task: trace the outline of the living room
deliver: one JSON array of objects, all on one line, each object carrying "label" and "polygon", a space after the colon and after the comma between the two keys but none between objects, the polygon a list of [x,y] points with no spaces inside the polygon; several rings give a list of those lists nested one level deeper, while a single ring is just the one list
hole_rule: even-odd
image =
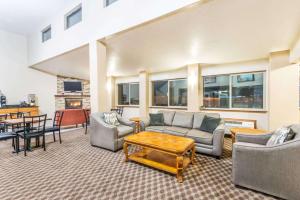
[{"label": "living room", "polygon": [[296,187],[300,180],[298,155],[300,130],[299,95],[300,39],[300,14],[297,9],[300,5],[297,0],[280,1],[276,0],[259,1],[195,0],[154,1],[138,0],[45,1],[41,2],[34,0],[24,3],[13,0],[0,2],[0,68],[3,73],[0,82],[0,163],[3,181],[0,185],[8,188],[0,192],[0,199],[210,199],[297,199],[300,194]]}]

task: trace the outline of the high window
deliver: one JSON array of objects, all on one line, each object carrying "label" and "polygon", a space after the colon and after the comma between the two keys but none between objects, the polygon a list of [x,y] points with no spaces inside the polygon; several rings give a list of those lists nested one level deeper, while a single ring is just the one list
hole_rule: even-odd
[{"label": "high window", "polygon": [[233,74],[227,75],[207,76],[203,78],[204,92],[204,96],[203,103],[204,107],[209,108],[232,108],[237,109],[263,109],[265,102],[265,86],[264,82],[265,72],[256,72],[258,73],[253,73]]},{"label": "high window", "polygon": [[71,11],[65,16],[65,29],[67,29],[78,23],[82,21],[82,9],[81,4],[80,4]]},{"label": "high window", "polygon": [[187,105],[187,80],[185,79],[178,79],[176,80],[165,80],[153,81],[152,84],[152,106],[156,106],[175,107],[186,107]]},{"label": "high window", "polygon": [[42,32],[42,42],[44,42],[50,39],[51,39],[51,26],[49,26],[45,28]]},{"label": "high window", "polygon": [[105,5],[106,7],[117,1],[118,0],[105,0]]},{"label": "high window", "polygon": [[123,84],[118,84],[118,104],[121,105],[139,105],[139,84],[137,83],[121,83]]}]

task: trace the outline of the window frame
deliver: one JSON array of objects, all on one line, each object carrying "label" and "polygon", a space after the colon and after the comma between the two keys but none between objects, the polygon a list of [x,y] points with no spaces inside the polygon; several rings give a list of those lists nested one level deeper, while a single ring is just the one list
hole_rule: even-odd
[{"label": "window frame", "polygon": [[[266,82],[267,76],[267,72],[265,71],[255,71],[251,72],[246,72],[236,73],[224,74],[220,74],[212,75],[202,76],[202,96],[204,97],[204,77],[215,76],[221,76],[228,75],[229,77],[229,107],[227,108],[216,108],[204,107],[204,98],[203,99],[202,101],[203,109],[214,110],[226,110],[249,111],[266,111],[267,107],[267,85],[266,87],[267,80]],[[263,104],[262,108],[233,108],[232,105],[232,77],[234,76],[243,75],[246,74],[263,74]]]},{"label": "window frame", "polygon": [[[140,86],[140,85],[139,82],[130,82],[128,83],[117,83],[117,104],[119,106],[139,106],[140,104],[140,97],[139,100],[139,104],[131,104],[131,91],[130,93],[131,87],[129,86],[133,85],[137,85]],[[128,99],[129,104],[119,104],[119,88],[118,86],[121,85],[125,85],[123,84],[128,84],[129,88],[129,101]],[[139,90],[138,92],[140,95],[140,88],[139,86]]]},{"label": "window frame", "polygon": [[[187,106],[170,106],[170,82],[179,81],[185,80],[187,84],[187,100],[188,98],[188,78],[179,78],[175,79],[170,79],[156,80],[152,80],[151,83],[151,107],[164,108],[168,108],[173,109],[171,108],[178,109],[187,109],[188,105]],[[153,85],[154,82],[158,82],[160,81],[166,81],[168,84],[168,88],[167,86],[168,90],[167,93],[168,101],[168,105],[166,106],[161,106],[153,105],[154,90]],[[186,103],[188,104],[188,102]]]},{"label": "window frame", "polygon": [[[44,43],[51,39],[52,39],[52,29],[51,25],[49,25],[41,31],[42,35],[42,43]],[[45,41],[44,36],[44,34],[48,31],[50,31],[50,38],[46,39]]]},{"label": "window frame", "polygon": [[[64,26],[65,30],[67,30],[76,25],[82,22],[83,18],[83,12],[82,5],[81,3],[75,7],[66,14],[65,13],[64,20]],[[71,26],[68,26],[68,18],[72,15],[79,11],[80,9],[81,11],[81,20]]]}]

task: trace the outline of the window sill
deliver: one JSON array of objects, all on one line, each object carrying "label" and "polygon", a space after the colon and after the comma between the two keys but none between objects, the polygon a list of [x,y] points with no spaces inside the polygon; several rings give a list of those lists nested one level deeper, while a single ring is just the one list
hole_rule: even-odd
[{"label": "window sill", "polygon": [[149,108],[153,109],[151,108],[156,109],[162,109],[177,110],[187,110],[187,107],[172,107],[158,106],[151,106]]},{"label": "window sill", "polygon": [[139,105],[116,105],[116,107],[122,107],[135,108],[139,108]]},{"label": "window sill", "polygon": [[267,110],[251,109],[230,109],[214,108],[201,108],[200,111],[214,111],[229,112],[237,112],[252,113],[265,113],[269,112]]}]

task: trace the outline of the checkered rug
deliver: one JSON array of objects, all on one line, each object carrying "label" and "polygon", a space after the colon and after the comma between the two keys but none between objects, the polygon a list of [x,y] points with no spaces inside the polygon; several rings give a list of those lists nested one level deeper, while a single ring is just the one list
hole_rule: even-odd
[{"label": "checkered rug", "polygon": [[0,142],[0,200],[15,200],[52,199],[50,200],[67,199],[73,200],[82,199],[114,199],[139,200],[144,199],[155,200],[166,199],[170,200],[217,199],[255,199],[260,200],[274,198],[260,193],[245,189],[237,188],[231,183],[231,141],[227,138],[225,142],[225,151],[224,156],[220,160],[210,157],[197,154],[197,160],[195,165],[191,165],[184,173],[184,183],[178,183],[175,176],[170,174],[137,164],[132,162],[124,163],[124,156],[121,150],[116,153],[99,148],[92,147],[89,143],[89,136],[85,135],[83,130],[74,130],[76,131],[67,132],[62,135],[63,140],[62,144],[52,142],[52,136],[47,136],[47,151],[45,152],[41,149],[36,149],[25,157],[22,152],[18,155],[10,153],[12,150],[10,141],[4,142]]}]

